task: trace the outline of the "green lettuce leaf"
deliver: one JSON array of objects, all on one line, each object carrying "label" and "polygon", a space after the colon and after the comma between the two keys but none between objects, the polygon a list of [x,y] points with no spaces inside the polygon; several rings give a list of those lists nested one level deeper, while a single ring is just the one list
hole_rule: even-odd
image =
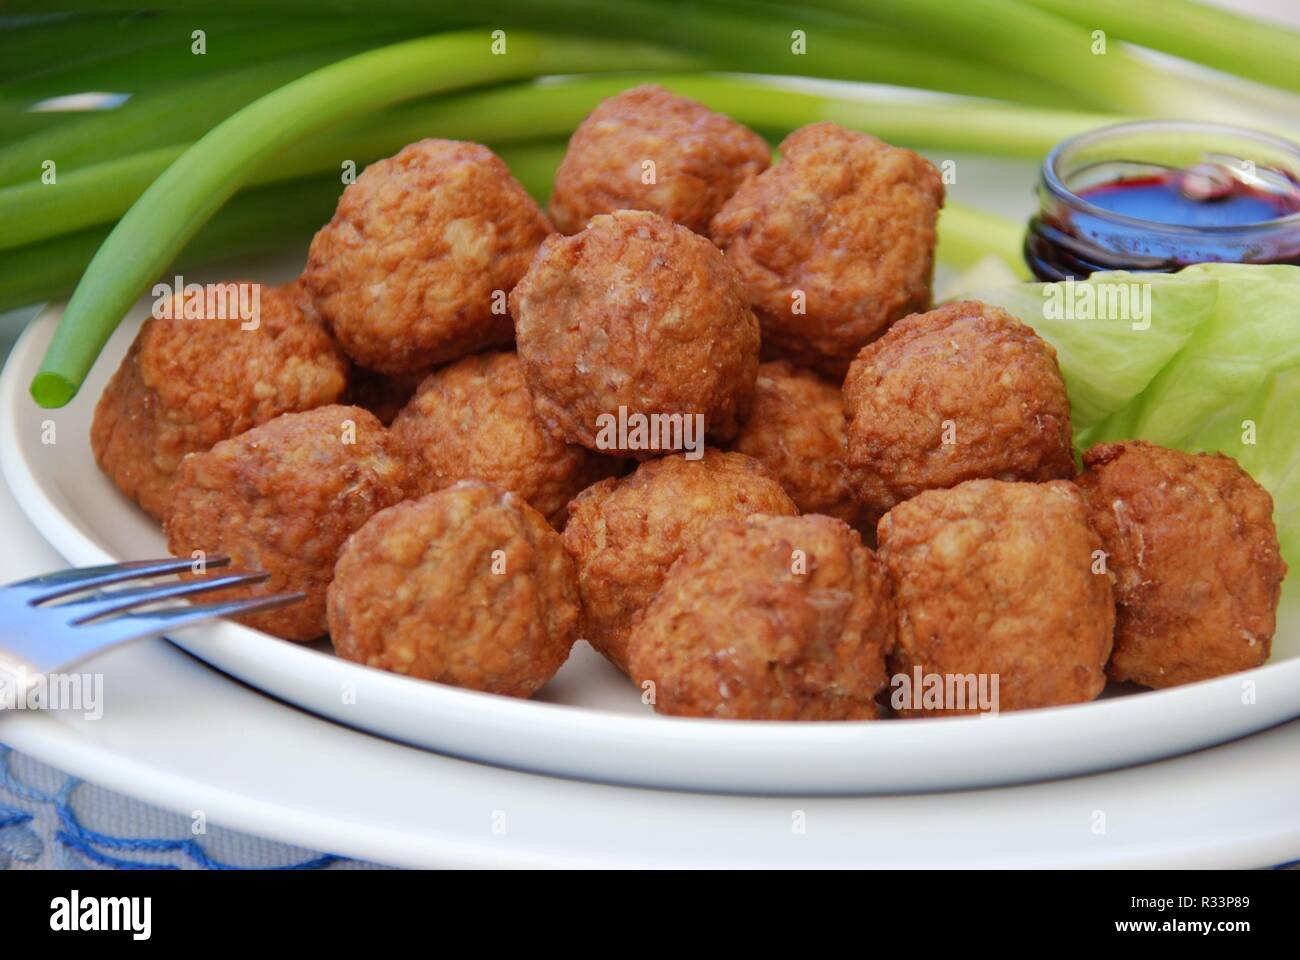
[{"label": "green lettuce leaf", "polygon": [[1300,267],[1205,264],[1187,268],[1178,275],[1216,278],[1219,290],[1215,308],[1176,357],[1165,366],[1141,395],[1094,431],[1093,441],[1139,437],[1186,450],[1221,452],[1235,458],[1274,498],[1274,517],[1284,556],[1292,566],[1300,563],[1300,397]]},{"label": "green lettuce leaf", "polygon": [[1300,564],[1300,344],[1300,267],[1200,264],[1170,275],[1097,274],[1085,282],[1101,294],[1115,284],[1125,285],[1132,297],[1134,283],[1150,284],[1150,328],[1130,322],[1106,300],[1099,319],[1066,320],[1045,305],[1074,297],[1076,306],[1084,305],[1083,284],[1025,284],[975,293],[971,298],[1002,306],[1054,345],[1070,395],[1076,446],[1081,450],[1097,442],[1137,438],[1193,452],[1222,452],[1233,458],[1273,495],[1277,529],[1284,557],[1293,568]]},{"label": "green lettuce leaf", "polygon": [[1106,272],[1080,282],[1021,284],[973,293],[970,298],[1002,307],[1038,332],[1055,348],[1071,400],[1072,420],[1078,442],[1086,443],[1093,428],[1133,402],[1208,318],[1218,298],[1218,283],[1215,277]]}]

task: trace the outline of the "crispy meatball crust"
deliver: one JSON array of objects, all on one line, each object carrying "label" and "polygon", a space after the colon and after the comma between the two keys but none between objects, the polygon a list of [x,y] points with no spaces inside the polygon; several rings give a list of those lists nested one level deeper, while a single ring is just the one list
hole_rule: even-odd
[{"label": "crispy meatball crust", "polygon": [[707,240],[650,212],[623,211],[594,218],[587,229],[573,237],[552,236],[546,241],[510,298],[518,340],[518,353],[539,420],[554,434],[592,449],[642,458],[665,449],[627,449],[613,430],[603,437],[602,427],[623,410],[629,415],[702,417],[708,437],[721,442],[733,437],[752,397],[758,364],[759,329],[734,272]]},{"label": "crispy meatball crust", "polygon": [[763,463],[787,491],[801,513],[815,513],[835,517],[874,536],[874,519],[856,497],[862,482],[847,464],[842,393],[839,387],[810,370],[798,368],[783,360],[760,364],[752,409],[731,448]]},{"label": "crispy meatball crust", "polygon": [[549,681],[564,663],[580,630],[581,613],[573,568],[557,534],[539,513],[511,493],[481,483],[467,482],[379,511],[351,536],[342,549],[328,593],[328,624],[336,651],[346,659],[409,676],[507,696],[528,697]]},{"label": "crispy meatball crust", "polygon": [[1286,564],[1282,561],[1272,518],[1272,497],[1229,457],[1219,454],[1190,454],[1139,440],[1094,446],[1084,455],[1085,471],[1077,481],[1089,508],[1091,522],[1101,536],[1116,583],[1117,615],[1114,650],[1107,670],[1112,678],[1159,689],[1258,667],[1268,659]]},{"label": "crispy meatball crust", "polygon": [[627,642],[632,676],[639,685],[653,683],[655,710],[665,714],[732,719],[773,720],[875,719],[879,714],[873,696],[886,685],[886,658],[895,643],[895,616],[891,589],[882,567],[854,530],[840,521],[824,516],[758,516],[716,522],[673,566],[651,604],[637,616]]},{"label": "crispy meatball crust", "polygon": [[412,458],[412,476],[419,492],[433,492],[461,480],[476,479],[514,492],[549,519],[562,527],[567,503],[585,487],[616,472],[622,462],[559,439],[547,431],[535,417],[519,361],[514,353],[491,352],[465,358],[429,376],[392,424],[392,433]]},{"label": "crispy meatball crust", "polygon": [[765,352],[840,377],[858,350],[900,317],[929,307],[936,220],[944,193],[940,175],[929,162],[915,153],[830,123],[817,123],[792,132],[781,145],[781,162],[740,187],[712,220],[709,233],[741,276],[750,301],[761,322]]},{"label": "crispy meatball crust", "polygon": [[849,464],[861,471],[860,501],[878,516],[924,490],[950,487],[967,480],[981,478],[1033,481],[1071,478],[1075,473],[1068,399],[1053,348],[1028,327],[998,308],[964,300],[903,319],[878,340],[862,349],[850,370],[843,387]]},{"label": "crispy meatball crust", "polygon": [[398,374],[427,369],[488,346],[510,343],[514,331],[503,299],[520,278],[550,227],[539,208],[495,153],[478,144],[428,139],[407,146],[393,157],[370,165],[343,193],[333,219],[312,239],[304,278],[319,311],[348,355],[362,366],[383,374]]},{"label": "crispy meatball crust", "polygon": [[699,460],[688,460],[681,454],[643,462],[634,473],[621,479],[607,478],[584,490],[569,506],[569,518],[563,533],[564,546],[577,564],[579,586],[587,619],[587,639],[615,665],[627,672],[626,634],[633,615],[652,599],[674,561],[699,539],[704,528],[716,519],[737,518],[751,514],[796,515],[796,506],[763,466],[751,458],[708,448]]},{"label": "crispy meatball crust", "polygon": [[289,640],[308,641],[326,633],[325,598],[340,546],[374,514],[403,498],[407,471],[396,444],[376,417],[361,408],[333,405],[306,412],[286,414],[182,461],[174,491],[173,509],[164,527],[170,552],[181,557],[201,549],[209,555],[228,555],[234,568],[269,572],[270,579],[248,591],[251,596],[301,590],[308,599],[284,608],[240,618],[248,625]]},{"label": "crispy meatball crust", "polygon": [[[1101,542],[1088,524],[1084,501],[1074,485],[1063,480],[1036,484],[974,479],[951,489],[928,491],[895,507],[879,522],[879,554],[891,576],[898,613],[898,636],[890,670],[912,679],[918,666],[924,675],[998,675],[999,710],[1005,711],[1074,703],[1095,699],[1105,686],[1104,668],[1110,653],[1115,614],[1110,577],[1095,561]],[[956,704],[945,702],[943,710],[900,708],[903,717],[977,712],[977,708],[956,709]]]},{"label": "crispy meatball crust", "polygon": [[98,465],[125,494],[159,520],[166,519],[177,469],[185,454],[207,450],[217,443],[286,412],[306,410],[336,402],[347,387],[347,362],[328,334],[304,309],[308,303],[298,282],[276,287],[258,285],[257,327],[243,330],[241,319],[184,318],[185,300],[178,298],[173,302],[173,319],[147,319],[97,404],[91,428],[91,445]]},{"label": "crispy meatball crust", "polygon": [[[656,85],[642,85],[602,101],[576,129],[555,178],[549,211],[557,230],[568,235],[581,231],[593,216],[622,209],[647,210],[700,233],[706,233],[711,218],[740,185],[770,166],[770,153],[767,143],[750,129],[692,99],[678,96]],[[645,183],[647,160],[653,163],[653,183]]]}]

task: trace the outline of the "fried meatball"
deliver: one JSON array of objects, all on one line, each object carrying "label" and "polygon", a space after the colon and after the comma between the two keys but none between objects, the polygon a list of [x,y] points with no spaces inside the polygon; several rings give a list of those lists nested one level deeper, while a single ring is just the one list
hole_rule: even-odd
[{"label": "fried meatball", "polygon": [[1028,327],[998,308],[970,301],[954,303],[900,320],[887,334],[861,350],[844,383],[848,462],[859,471],[861,502],[877,516],[925,490],[950,487],[967,480],[981,478],[1032,481],[1071,478],[1075,471],[1067,395],[1053,348]]},{"label": "fried meatball", "polygon": [[587,620],[587,639],[621,670],[627,671],[626,634],[633,615],[647,604],[659,588],[669,568],[682,552],[698,541],[704,528],[715,520],[756,514],[797,515],[796,506],[760,463],[741,454],[709,449],[696,461],[679,454],[645,462],[628,477],[604,479],[581,493],[569,506],[569,519],[563,534],[565,548],[577,563],[578,581]]},{"label": "fried meatball", "polygon": [[781,162],[740,187],[712,220],[710,234],[742,277],[748,297],[762,323],[765,353],[840,376],[859,349],[900,317],[929,307],[936,222],[944,191],[939,174],[929,162],[915,153],[830,123],[817,123],[792,132],[781,145]]},{"label": "fried meatball", "polygon": [[267,571],[271,578],[251,590],[253,595],[302,590],[308,598],[291,606],[242,618],[249,625],[289,640],[308,641],[326,633],[325,598],[339,550],[345,540],[375,513],[403,499],[407,471],[396,444],[376,417],[358,407],[330,405],[307,412],[286,414],[182,461],[173,494],[173,508],[164,527],[172,554],[185,557],[196,550],[231,557],[234,568]]},{"label": "fried meatball", "polygon": [[581,613],[572,564],[557,534],[539,513],[511,493],[478,482],[465,482],[414,500],[409,500],[374,514],[343,546],[328,593],[328,627],[336,651],[345,659],[417,678],[515,697],[528,697],[545,685],[564,663],[579,632]]},{"label": "fried meatball", "polygon": [[255,285],[257,315],[246,323],[228,305],[219,312],[231,318],[206,317],[207,303],[177,294],[167,318],[146,320],[97,404],[91,430],[91,445],[98,465],[125,494],[159,520],[165,519],[177,468],[185,454],[198,452],[286,412],[306,410],[338,401],[347,386],[347,362],[324,329],[305,312],[306,299],[297,282],[278,287]]},{"label": "fried meatball", "polygon": [[568,235],[579,232],[593,216],[622,209],[647,210],[700,233],[706,233],[712,217],[739,186],[770,166],[770,151],[766,141],[746,127],[696,101],[672,93],[656,85],[642,85],[602,101],[576,129],[555,178],[549,211],[557,230]]},{"label": "fried meatball", "polygon": [[1085,471],[1078,479],[1093,525],[1100,535],[1116,582],[1117,616],[1114,651],[1107,670],[1113,679],[1158,688],[1196,681],[1257,667],[1268,659],[1285,570],[1272,520],[1272,497],[1229,457],[1219,454],[1190,454],[1139,440],[1094,446],[1084,456]]},{"label": "fried meatball", "polygon": [[392,424],[392,433],[412,457],[413,479],[419,492],[433,492],[465,479],[480,480],[514,492],[549,519],[562,525],[567,503],[586,486],[615,473],[621,462],[559,439],[546,431],[535,416],[519,362],[514,353],[493,352],[467,357],[429,376]]},{"label": "fried meatball", "polygon": [[349,404],[362,407],[372,413],[386,426],[390,426],[398,414],[411,400],[420,385],[432,371],[425,370],[402,374],[386,375],[354,366],[351,371],[347,400]]},{"label": "fried meatball", "polygon": [[910,697],[898,698],[908,687],[895,687],[892,701],[901,716],[976,713],[970,680],[985,677],[990,695],[996,677],[997,709],[1003,711],[1074,703],[1095,699],[1105,686],[1104,668],[1110,653],[1115,615],[1110,577],[1099,562],[1100,539],[1088,524],[1085,503],[1074,484],[1062,480],[1038,484],[976,479],[949,489],[929,491],[896,506],[879,522],[879,554],[892,578],[898,615],[897,645],[890,662],[891,670],[909,681],[936,674],[956,697],[926,704],[913,683]]},{"label": "fried meatball", "polygon": [[479,144],[427,139],[404,147],[396,156],[370,165],[342,194],[334,218],[312,239],[304,279],[322,316],[347,354],[362,366],[387,375],[423,370],[489,346],[509,343],[514,333],[504,298],[521,277],[550,226],[536,204],[497,156]]},{"label": "fried meatball", "polygon": [[[587,229],[573,237],[550,236],[510,297],[525,378],[539,418],[553,434],[595,450],[639,457],[700,444],[699,425],[715,441],[731,439],[752,397],[758,364],[759,329],[734,272],[707,240],[653,213],[625,211],[595,217]],[[634,433],[637,423],[651,423],[653,432]]]},{"label": "fried meatball", "polygon": [[874,719],[879,715],[874,697],[886,684],[886,658],[895,643],[895,615],[890,586],[883,569],[856,532],[842,522],[825,516],[757,516],[717,522],[674,564],[653,600],[634,620],[627,644],[632,678],[652,694],[659,713],[731,719],[778,720]]},{"label": "fried meatball", "polygon": [[757,459],[767,467],[791,497],[800,512],[829,515],[858,528],[867,528],[874,539],[874,520],[856,497],[861,484],[846,460],[842,389],[809,370],[795,367],[786,361],[761,363],[752,408],[731,448]]}]

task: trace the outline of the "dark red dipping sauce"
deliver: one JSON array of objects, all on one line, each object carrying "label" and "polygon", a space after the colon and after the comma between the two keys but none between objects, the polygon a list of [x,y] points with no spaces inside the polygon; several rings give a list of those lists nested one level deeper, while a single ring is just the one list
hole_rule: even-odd
[{"label": "dark red dipping sauce", "polygon": [[1238,226],[1273,220],[1300,212],[1300,191],[1280,194],[1254,187],[1233,178],[1223,179],[1194,172],[1171,171],[1159,175],[1113,181],[1084,189],[1078,194],[1082,199],[1097,207],[1132,218],[1160,223],[1198,227]]},{"label": "dark red dipping sauce", "polygon": [[[1119,270],[1170,272],[1200,262],[1284,263],[1300,265],[1300,147],[1265,135],[1228,127],[1170,122],[1172,149],[1160,144],[1160,122],[1153,121],[1096,130],[1057,146],[1044,165],[1039,214],[1031,219],[1025,242],[1025,261],[1041,280],[1082,279],[1096,271]],[[1153,152],[1171,152],[1189,157],[1186,165],[1172,165],[1134,157],[1138,144]],[[1186,141],[1203,131],[1207,146],[1200,151]],[[1268,149],[1251,155],[1252,138],[1259,138]],[[1120,159],[1103,159],[1107,146],[1114,146]]]}]

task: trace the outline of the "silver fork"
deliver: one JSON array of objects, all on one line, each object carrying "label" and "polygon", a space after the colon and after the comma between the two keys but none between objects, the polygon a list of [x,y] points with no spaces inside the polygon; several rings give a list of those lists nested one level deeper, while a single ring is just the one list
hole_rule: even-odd
[{"label": "silver fork", "polygon": [[[108,590],[104,587],[183,573],[191,568],[193,560],[172,558],[64,570],[0,587],[0,681],[9,674],[9,696],[22,695],[45,674],[73,664],[90,655],[125,642],[189,626],[215,618],[253,613],[282,607],[305,598],[301,592],[144,610],[139,609],[166,601],[176,601],[220,589],[263,582],[270,576],[262,572],[230,572],[214,577]],[[229,566],[230,558],[218,556],[205,559],[205,568]]]}]

